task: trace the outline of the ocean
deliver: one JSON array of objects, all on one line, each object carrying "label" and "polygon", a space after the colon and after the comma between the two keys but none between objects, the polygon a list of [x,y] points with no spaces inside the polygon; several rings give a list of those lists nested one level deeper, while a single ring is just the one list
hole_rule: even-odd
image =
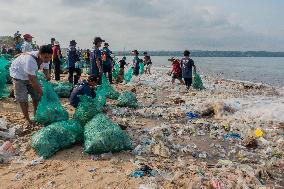
[{"label": "ocean", "polygon": [[[192,59],[194,60],[198,71],[203,75],[219,76],[220,78],[237,80],[248,81],[259,83],[260,82],[278,87],[284,87],[284,57],[193,57]],[[153,64],[153,66],[165,69],[170,69],[171,63],[167,60],[171,57],[165,56],[153,56],[151,57]],[[132,62],[132,57],[127,57],[127,62]]]}]

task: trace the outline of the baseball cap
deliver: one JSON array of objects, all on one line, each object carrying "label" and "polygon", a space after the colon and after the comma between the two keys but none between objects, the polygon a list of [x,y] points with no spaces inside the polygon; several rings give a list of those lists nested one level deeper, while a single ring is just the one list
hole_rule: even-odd
[{"label": "baseball cap", "polygon": [[26,39],[33,38],[30,34],[27,34],[23,35],[23,38]]}]

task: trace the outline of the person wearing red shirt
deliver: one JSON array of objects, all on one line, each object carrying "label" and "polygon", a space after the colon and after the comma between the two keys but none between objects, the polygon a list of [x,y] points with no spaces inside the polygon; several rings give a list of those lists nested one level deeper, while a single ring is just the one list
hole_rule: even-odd
[{"label": "person wearing red shirt", "polygon": [[168,61],[172,62],[172,69],[171,73],[172,77],[172,84],[174,84],[176,79],[178,79],[182,85],[183,83],[184,85],[184,81],[182,79],[182,71],[179,60],[174,58],[173,56],[170,60],[169,58]]},{"label": "person wearing red shirt", "polygon": [[52,61],[54,65],[54,69],[55,79],[56,81],[60,81],[60,58],[61,54],[60,50],[59,43],[60,42],[56,41],[55,40],[54,45],[52,48],[53,52],[52,57]]}]

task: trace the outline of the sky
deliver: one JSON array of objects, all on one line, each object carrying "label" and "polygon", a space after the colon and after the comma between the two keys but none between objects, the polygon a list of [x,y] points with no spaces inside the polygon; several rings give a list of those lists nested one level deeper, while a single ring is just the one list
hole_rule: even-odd
[{"label": "sky", "polygon": [[51,37],[55,37],[60,43],[62,47],[68,47],[70,40],[75,39],[80,48],[91,48],[94,37],[99,35],[109,43],[112,50],[136,49],[147,50],[239,50],[243,51],[250,50],[284,51],[284,25],[283,21],[284,15],[284,0],[47,0],[0,0],[0,36],[7,35],[13,35],[18,29],[22,34],[29,33],[35,37],[34,39],[40,45],[49,43]]}]

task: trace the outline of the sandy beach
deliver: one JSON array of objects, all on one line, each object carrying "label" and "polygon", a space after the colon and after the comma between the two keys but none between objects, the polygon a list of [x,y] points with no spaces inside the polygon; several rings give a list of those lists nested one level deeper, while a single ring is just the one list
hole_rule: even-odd
[{"label": "sandy beach", "polygon": [[[155,68],[152,75],[142,75],[140,83],[136,77],[128,85],[114,85],[117,91],[135,91],[139,102],[139,107],[135,109],[116,107],[114,100],[107,100],[108,110],[107,115],[115,122],[125,126],[126,130],[133,142],[134,150],[113,154],[104,154],[100,156],[91,156],[83,153],[83,145],[77,145],[59,152],[49,159],[38,163],[31,162],[39,158],[31,147],[31,135],[38,130],[40,126],[35,127],[33,132],[29,133],[20,132],[9,139],[0,138],[0,146],[6,139],[12,142],[17,152],[15,156],[4,158],[5,162],[0,163],[0,188],[15,188],[26,189],[39,188],[43,189],[54,188],[136,188],[144,189],[161,188],[219,188],[234,188],[238,189],[255,188],[259,189],[272,188],[284,188],[284,180],[283,176],[284,166],[284,89],[262,84],[208,77],[202,77],[206,89],[201,91],[192,90],[188,91],[177,82],[175,86],[171,86],[171,77],[167,75],[167,71]],[[0,119],[7,122],[7,129],[23,125],[23,117],[17,104],[10,98],[0,100]],[[147,165],[158,172],[155,176],[151,177],[134,178],[129,175],[142,164]],[[70,118],[74,112],[67,99],[61,99],[62,104],[68,110]],[[191,112],[204,116],[194,119],[189,118],[185,113]],[[63,75],[64,80],[67,75]],[[259,135],[257,131],[261,131]]]}]

